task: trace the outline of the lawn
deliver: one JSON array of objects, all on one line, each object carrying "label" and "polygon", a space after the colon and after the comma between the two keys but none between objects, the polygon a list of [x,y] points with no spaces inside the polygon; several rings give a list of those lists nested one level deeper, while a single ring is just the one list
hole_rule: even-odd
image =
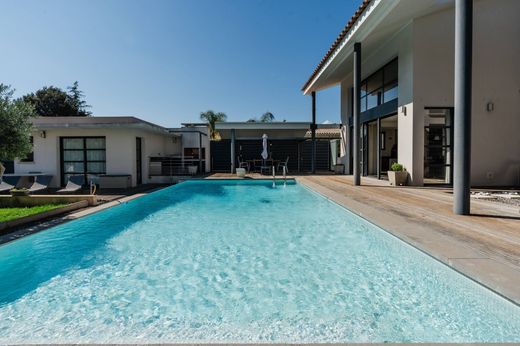
[{"label": "lawn", "polygon": [[36,214],[55,209],[59,208],[64,206],[66,204],[49,204],[47,205],[36,206],[30,207],[8,208],[0,208],[0,222],[9,221],[27,216]]}]

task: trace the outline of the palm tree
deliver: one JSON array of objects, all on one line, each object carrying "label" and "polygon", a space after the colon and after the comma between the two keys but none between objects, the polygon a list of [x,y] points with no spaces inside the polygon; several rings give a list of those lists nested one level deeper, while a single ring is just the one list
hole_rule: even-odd
[{"label": "palm tree", "polygon": [[260,122],[265,122],[263,123],[269,122],[273,122],[275,119],[274,115],[270,112],[265,112],[260,118]]},{"label": "palm tree", "polygon": [[207,122],[209,129],[210,139],[213,140],[219,140],[221,139],[220,134],[216,131],[215,127],[215,123],[218,122],[225,122],[228,116],[224,113],[220,112],[215,113],[213,110],[208,110],[208,111],[200,113],[200,119]]}]

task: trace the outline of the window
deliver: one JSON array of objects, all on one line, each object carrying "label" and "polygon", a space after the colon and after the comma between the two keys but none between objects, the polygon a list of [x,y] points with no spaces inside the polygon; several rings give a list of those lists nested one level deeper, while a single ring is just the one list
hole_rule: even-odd
[{"label": "window", "polygon": [[34,162],[34,140],[33,136],[30,136],[30,143],[33,148],[30,153],[28,153],[26,157],[20,160],[20,162]]},{"label": "window", "polygon": [[[196,148],[184,148],[184,155],[185,157],[198,158],[199,156],[199,149],[198,147]],[[201,153],[201,156],[204,160],[205,156],[205,149],[203,146]]]},{"label": "window", "polygon": [[384,103],[397,99],[398,95],[398,60],[395,59],[371,75],[362,82],[361,87],[360,111],[362,112],[376,107]]},{"label": "window", "polygon": [[97,174],[106,174],[106,142],[105,137],[60,137],[62,168],[62,185],[66,184],[70,176],[77,175],[84,175],[84,182],[88,182],[88,174],[98,175]]}]

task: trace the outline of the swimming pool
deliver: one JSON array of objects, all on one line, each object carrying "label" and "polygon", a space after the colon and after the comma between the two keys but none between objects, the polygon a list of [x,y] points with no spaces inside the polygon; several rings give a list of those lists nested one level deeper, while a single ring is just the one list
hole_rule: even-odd
[{"label": "swimming pool", "polygon": [[189,181],[92,215],[24,238],[0,247],[0,343],[41,342],[351,342],[505,342],[520,341],[520,308],[339,206],[295,183],[273,188],[270,181]]}]

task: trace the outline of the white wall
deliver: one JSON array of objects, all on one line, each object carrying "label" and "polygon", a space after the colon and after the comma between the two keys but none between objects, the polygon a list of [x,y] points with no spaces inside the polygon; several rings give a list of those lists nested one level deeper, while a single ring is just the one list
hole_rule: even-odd
[{"label": "white wall", "polygon": [[73,136],[106,136],[106,174],[132,174],[132,185],[136,185],[136,137],[142,137],[143,184],[148,182],[149,156],[162,156],[179,152],[180,144],[173,143],[171,136],[151,132],[138,129],[79,129],[69,128],[67,129],[57,129],[45,130],[46,135],[43,139],[37,130],[33,132],[34,144],[34,161],[30,163],[15,161],[15,173],[27,173],[33,171],[37,171],[54,175],[50,187],[60,187],[60,147],[59,138]]},{"label": "white wall", "polygon": [[[473,186],[519,185],[520,173],[520,23],[517,16],[520,12],[520,0],[480,0],[474,2],[474,32],[473,55],[472,150],[471,181]],[[414,117],[419,125],[416,130],[422,130],[424,123],[424,107],[452,107],[454,103],[454,8],[414,20]],[[418,172],[422,176],[424,144],[421,135],[421,141],[417,143],[417,152]],[[486,112],[487,102],[493,102],[495,107],[493,112]],[[402,138],[401,128],[398,138]]]},{"label": "white wall", "polygon": [[[472,111],[472,157],[471,180],[473,186],[520,185],[520,21],[518,17],[520,10],[520,0],[475,0],[474,6],[473,98]],[[362,60],[363,79],[397,55],[399,59],[398,135],[398,159],[410,173],[410,184],[422,186],[424,171],[424,127],[425,107],[454,107],[454,8],[415,19],[374,52]],[[351,113],[349,89],[352,85],[352,75],[348,74],[341,83],[341,117],[344,124]],[[487,102],[493,102],[495,109],[492,113],[485,110]]]}]

